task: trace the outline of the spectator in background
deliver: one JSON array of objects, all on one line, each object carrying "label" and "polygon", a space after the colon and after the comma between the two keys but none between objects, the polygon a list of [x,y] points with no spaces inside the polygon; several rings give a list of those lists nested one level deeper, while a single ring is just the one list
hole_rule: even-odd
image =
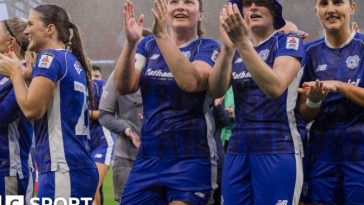
[{"label": "spectator in background", "polygon": [[101,98],[104,88],[105,84],[105,80],[102,81],[101,68],[92,64],[92,71],[93,93],[93,104],[90,110],[90,119],[91,117],[90,126],[90,136],[89,143],[90,153],[93,159],[95,160],[99,175],[99,179],[98,186],[95,196],[93,204],[96,205],[102,205],[103,201],[102,185],[108,169],[112,164],[113,160],[114,142],[114,134],[104,127],[100,125],[99,120],[100,113],[99,112],[99,106]]},{"label": "spectator in background", "polygon": [[102,80],[102,72],[100,67],[95,65],[92,65],[92,74],[91,72],[92,76],[92,79],[95,80]]},{"label": "spectator in background", "polygon": [[[115,156],[113,166],[112,164],[113,177],[114,197],[115,201],[119,202],[130,172],[132,166],[135,160],[140,144],[140,131],[141,129],[143,112],[142,111],[142,100],[140,90],[130,95],[119,95],[116,90],[114,84],[114,72],[112,72],[106,83],[99,107],[100,115],[99,123],[117,135],[115,142]],[[143,28],[142,35],[143,38],[147,36],[151,35],[151,31]]]}]

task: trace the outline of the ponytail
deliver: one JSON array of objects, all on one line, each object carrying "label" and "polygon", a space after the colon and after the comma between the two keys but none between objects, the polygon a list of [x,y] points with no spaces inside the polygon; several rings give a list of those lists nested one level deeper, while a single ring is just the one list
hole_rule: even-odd
[{"label": "ponytail", "polygon": [[91,69],[91,65],[84,52],[83,53],[83,48],[80,33],[78,27],[74,23],[70,22],[69,26],[72,31],[70,37],[70,41],[65,45],[70,49],[72,53],[78,60],[80,62],[83,69],[86,74],[88,91],[88,95],[89,101],[92,106],[93,102],[92,81]]}]

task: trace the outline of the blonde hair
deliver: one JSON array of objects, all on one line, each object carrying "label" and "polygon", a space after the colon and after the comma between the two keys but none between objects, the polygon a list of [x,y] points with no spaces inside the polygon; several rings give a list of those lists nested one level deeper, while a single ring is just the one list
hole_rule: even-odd
[{"label": "blonde hair", "polygon": [[21,18],[16,17],[14,18],[8,19],[3,21],[3,23],[6,29],[11,36],[15,38],[20,47],[20,53],[23,57],[24,56],[26,51],[27,51],[28,45],[29,44],[27,36],[24,33],[25,30],[27,26],[27,22],[26,20]]}]

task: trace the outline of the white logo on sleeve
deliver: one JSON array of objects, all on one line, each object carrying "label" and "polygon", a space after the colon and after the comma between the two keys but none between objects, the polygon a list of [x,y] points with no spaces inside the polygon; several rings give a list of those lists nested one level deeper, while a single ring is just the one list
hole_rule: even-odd
[{"label": "white logo on sleeve", "polygon": [[298,37],[289,36],[288,38],[287,36],[286,49],[289,49],[298,50],[300,42]]},{"label": "white logo on sleeve", "polygon": [[276,204],[277,205],[288,205],[288,200],[278,200]]},{"label": "white logo on sleeve", "polygon": [[150,60],[155,60],[159,58],[161,56],[158,54],[153,54],[150,58]]},{"label": "white logo on sleeve", "polygon": [[358,67],[359,65],[359,63],[360,59],[358,55],[354,55],[356,56],[349,56],[346,60],[347,67],[350,69],[354,69]]},{"label": "white logo on sleeve", "polygon": [[48,68],[46,69],[50,68],[51,65],[54,58],[53,56],[47,54],[43,54],[40,59],[38,65],[39,68]]}]

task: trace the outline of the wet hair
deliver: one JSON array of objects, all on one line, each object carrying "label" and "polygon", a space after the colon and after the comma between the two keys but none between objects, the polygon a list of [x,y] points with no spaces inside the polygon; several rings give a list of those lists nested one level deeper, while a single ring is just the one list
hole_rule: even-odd
[{"label": "wet hair", "polygon": [[78,60],[81,63],[82,67],[86,74],[87,78],[88,95],[89,101],[92,105],[92,90],[91,73],[90,64],[83,50],[82,42],[80,33],[77,25],[71,22],[69,15],[65,9],[61,7],[55,5],[46,5],[41,5],[33,9],[41,14],[41,20],[44,24],[46,26],[53,24],[58,32],[58,40],[64,43],[67,49],[71,51],[71,52]]},{"label": "wet hair", "polygon": [[24,56],[26,51],[29,44],[27,36],[24,34],[24,30],[25,30],[27,26],[27,22],[26,20],[21,18],[16,17],[14,18],[13,18],[2,21],[6,30],[10,35],[16,39],[16,43],[20,46],[20,53],[23,57]]},{"label": "wet hair", "polygon": [[[197,33],[199,37],[201,37],[205,34],[204,33],[202,26],[202,22],[200,21],[199,21],[197,27]],[[203,10],[203,5],[202,0],[198,0],[199,6],[199,10],[202,14]]]}]

